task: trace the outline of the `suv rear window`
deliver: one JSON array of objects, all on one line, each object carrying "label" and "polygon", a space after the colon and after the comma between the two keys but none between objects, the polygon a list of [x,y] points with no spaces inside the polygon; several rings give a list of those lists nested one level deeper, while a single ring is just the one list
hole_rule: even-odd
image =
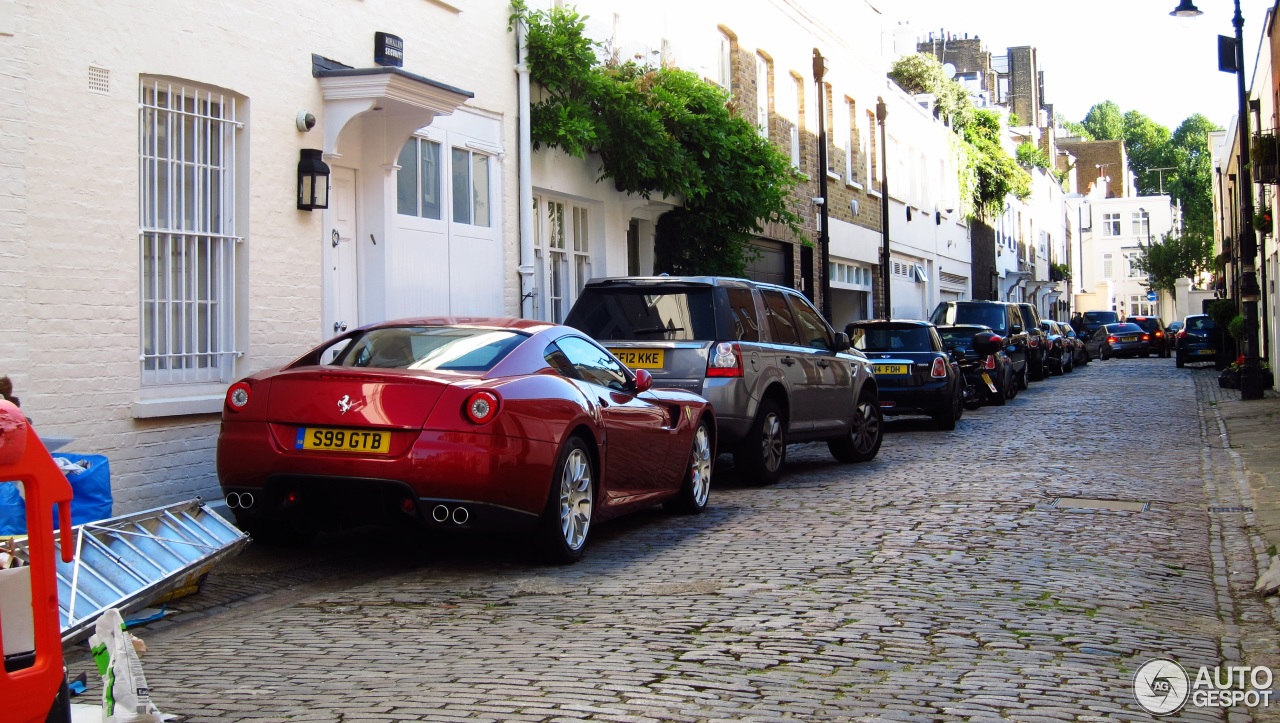
[{"label": "suv rear window", "polygon": [[850,326],[851,344],[854,348],[868,352],[927,352],[933,350],[929,328],[913,325],[905,327],[866,327]]},{"label": "suv rear window", "polygon": [[1112,311],[1089,311],[1083,313],[1083,318],[1089,323],[1107,324],[1119,322],[1118,314]]},{"label": "suv rear window", "polygon": [[598,340],[696,340],[705,341],[717,339],[712,288],[645,288],[619,286],[604,288],[585,288],[564,323]]},{"label": "suv rear window", "polygon": [[949,325],[968,324],[986,326],[999,331],[1005,331],[1007,314],[1006,307],[1000,304],[966,304],[960,303],[939,308],[934,318],[932,323]]},{"label": "suv rear window", "polygon": [[1158,318],[1154,317],[1131,317],[1127,320],[1139,326],[1145,331],[1151,332],[1163,328]]}]

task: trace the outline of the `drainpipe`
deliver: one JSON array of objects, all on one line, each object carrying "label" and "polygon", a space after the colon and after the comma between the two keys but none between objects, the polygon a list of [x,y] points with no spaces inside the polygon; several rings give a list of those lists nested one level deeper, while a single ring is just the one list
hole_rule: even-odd
[{"label": "drainpipe", "polygon": [[527,49],[526,45],[527,27],[524,21],[519,20],[516,27],[516,38],[518,49],[518,62],[515,68],[518,76],[518,160],[520,263],[518,269],[520,277],[520,314],[522,318],[533,318],[535,307],[535,254],[534,245],[532,176],[531,167],[531,139],[529,70],[527,64]]}]

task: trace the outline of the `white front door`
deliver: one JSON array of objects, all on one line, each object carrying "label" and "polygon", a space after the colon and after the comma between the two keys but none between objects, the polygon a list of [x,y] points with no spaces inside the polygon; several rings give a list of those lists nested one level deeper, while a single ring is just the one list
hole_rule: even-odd
[{"label": "white front door", "polygon": [[334,336],[359,324],[357,239],[358,227],[356,170],[334,165],[331,174],[331,204],[325,215],[326,227],[325,253],[329,317],[326,321],[325,332]]}]

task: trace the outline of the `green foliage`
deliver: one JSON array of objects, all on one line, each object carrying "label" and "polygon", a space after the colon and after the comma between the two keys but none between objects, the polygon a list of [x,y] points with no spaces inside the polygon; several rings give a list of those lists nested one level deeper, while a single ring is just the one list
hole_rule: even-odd
[{"label": "green foliage", "polygon": [[528,25],[527,42],[530,78],[542,88],[541,98],[532,105],[530,117],[533,148],[553,147],[580,159],[594,154],[601,160],[601,180],[610,179],[618,191],[649,197],[655,193],[683,200],[683,208],[669,213],[656,247],[657,270],[681,273],[719,273],[741,275],[752,252],[749,241],[769,223],[780,223],[802,238],[799,218],[788,208],[790,190],[801,180],[788,158],[759,134],[753,124],[737,112],[726,91],[686,70],[612,59],[601,60],[601,45],[585,37],[584,17],[570,7],[532,12],[518,0],[513,5],[512,23],[522,20]]},{"label": "green foliage", "polygon": [[1165,168],[1173,165],[1169,156],[1169,148],[1172,135],[1169,130],[1138,111],[1129,111],[1123,115],[1123,136],[1130,169],[1137,177],[1137,186],[1139,195],[1156,195],[1160,189],[1160,174],[1147,169]]},{"label": "green foliage", "polygon": [[1114,102],[1108,100],[1094,105],[1087,113],[1082,124],[1092,137],[1097,140],[1123,140],[1124,122],[1120,109]]},{"label": "green foliage", "polygon": [[1084,140],[1095,140],[1090,132],[1081,123],[1077,123],[1068,119],[1060,113],[1055,113],[1055,121],[1058,126],[1064,129],[1069,133]]},{"label": "green foliage", "polygon": [[939,112],[963,138],[962,159],[959,178],[966,215],[987,218],[1001,213],[1008,194],[1023,200],[1031,195],[1031,178],[1005,150],[1001,142],[1002,127],[1000,117],[996,111],[974,108],[964,87],[959,83],[946,77],[935,57],[927,54],[906,55],[894,63],[889,76],[910,94],[931,93],[937,97]]},{"label": "green foliage", "polygon": [[1050,161],[1045,153],[1035,144],[1029,141],[1020,144],[1016,150],[1016,157],[1019,164],[1026,168],[1040,168],[1048,171],[1051,167]]},{"label": "green foliage", "polygon": [[1219,328],[1225,329],[1229,327],[1231,321],[1239,312],[1234,300],[1228,299],[1219,299],[1209,303],[1207,309],[1207,313],[1213,320],[1215,325]]},{"label": "green foliage", "polygon": [[927,93],[935,96],[935,113],[954,127],[963,127],[971,118],[974,107],[967,91],[963,85],[947,77],[941,62],[933,55],[926,52],[903,56],[893,64],[888,76],[907,92],[913,95]]},{"label": "green foliage", "polygon": [[1186,119],[1174,132],[1171,139],[1171,163],[1167,164],[1176,167],[1172,177],[1166,176],[1165,191],[1182,202],[1184,225],[1187,231],[1212,236],[1214,225],[1214,217],[1212,195],[1212,161],[1208,138],[1209,133],[1220,129],[1203,115],[1195,114]]},{"label": "green foliage", "polygon": [[1237,314],[1227,323],[1227,329],[1231,336],[1239,342],[1243,340],[1244,328],[1245,320],[1242,314]]},{"label": "green foliage", "polygon": [[1175,282],[1179,278],[1193,278],[1213,265],[1213,236],[1200,236],[1188,233],[1177,235],[1167,232],[1160,241],[1148,245],[1140,243],[1139,255],[1135,262],[1136,268],[1146,274],[1150,289],[1176,294]]},{"label": "green foliage", "polygon": [[970,148],[977,182],[974,188],[973,203],[975,214],[981,218],[990,218],[1002,212],[1007,196],[1012,195],[1020,199],[1027,199],[1031,194],[1031,178],[1003,148],[1000,142],[1001,126],[999,113],[991,110],[981,109],[975,112],[973,121],[963,129],[964,137]]}]

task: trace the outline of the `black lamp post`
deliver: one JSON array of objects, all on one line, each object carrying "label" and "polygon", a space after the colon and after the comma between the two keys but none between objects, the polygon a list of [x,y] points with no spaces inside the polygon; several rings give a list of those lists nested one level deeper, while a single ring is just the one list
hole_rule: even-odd
[{"label": "black lamp post", "polygon": [[817,90],[818,106],[818,161],[819,197],[816,201],[820,208],[820,230],[819,235],[821,278],[819,285],[821,297],[821,313],[828,322],[832,322],[832,318],[829,257],[827,164],[827,143],[824,112],[825,90],[823,81],[826,70],[826,61],[818,49],[813,48],[813,72]]},{"label": "black lamp post", "polygon": [[882,253],[881,276],[884,318],[892,318],[890,285],[891,279],[890,237],[889,222],[889,195],[887,185],[887,148],[885,122],[887,117],[887,107],[882,97],[878,97],[876,108],[876,118],[880,128],[881,184],[882,220]]},{"label": "black lamp post", "polygon": [[[1262,399],[1263,392],[1258,353],[1258,301],[1261,294],[1256,272],[1257,240],[1253,222],[1253,193],[1250,162],[1250,145],[1243,45],[1243,19],[1239,0],[1235,0],[1233,24],[1235,29],[1235,72],[1237,77],[1239,141],[1240,205],[1241,220],[1239,238],[1242,271],[1240,279],[1240,297],[1242,302],[1243,330],[1242,348],[1244,363],[1241,370],[1240,387],[1242,400]],[[1179,6],[1169,14],[1178,17],[1195,17],[1203,14],[1191,0],[1180,0]]]}]

